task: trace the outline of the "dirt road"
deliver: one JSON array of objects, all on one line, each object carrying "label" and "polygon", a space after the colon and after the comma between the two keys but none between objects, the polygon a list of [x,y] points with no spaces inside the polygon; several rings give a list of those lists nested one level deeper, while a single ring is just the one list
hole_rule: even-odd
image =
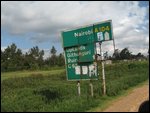
[{"label": "dirt road", "polygon": [[104,110],[102,111],[105,112],[137,112],[140,105],[140,104],[146,100],[149,100],[149,85],[148,83],[144,85],[135,89],[129,93],[130,94],[124,97],[122,97],[113,102],[112,102],[110,106]]}]

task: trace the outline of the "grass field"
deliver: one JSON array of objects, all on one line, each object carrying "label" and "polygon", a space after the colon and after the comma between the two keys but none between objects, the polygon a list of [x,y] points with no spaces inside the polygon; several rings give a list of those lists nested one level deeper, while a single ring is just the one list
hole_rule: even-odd
[{"label": "grass field", "polygon": [[[89,92],[89,81],[81,81],[81,94],[80,98],[77,94],[77,81],[67,81],[66,78],[65,69],[56,70],[48,71],[41,71],[29,72],[27,71],[23,72],[15,72],[1,73],[1,111],[6,111],[15,112],[20,111],[24,112],[31,111],[52,111],[50,112],[57,111],[76,111],[74,112],[83,111],[87,111],[98,105],[103,104],[104,101],[109,100],[110,96],[112,98],[121,94],[121,92],[130,88],[131,87],[135,86],[140,83],[147,80],[149,77],[149,66],[147,61],[141,62],[130,62],[119,63],[111,65],[105,65],[106,80],[107,96],[102,96],[102,88],[101,79],[96,81],[92,81],[94,88],[94,97],[91,97]],[[100,72],[100,79],[101,77],[101,71]],[[101,70],[101,66],[100,69]]]},{"label": "grass field", "polygon": [[1,80],[4,80],[10,78],[24,77],[30,76],[33,75],[41,74],[47,76],[45,75],[54,74],[59,74],[65,71],[65,69],[58,69],[60,70],[56,70],[44,71],[23,71],[9,72],[1,73]]}]

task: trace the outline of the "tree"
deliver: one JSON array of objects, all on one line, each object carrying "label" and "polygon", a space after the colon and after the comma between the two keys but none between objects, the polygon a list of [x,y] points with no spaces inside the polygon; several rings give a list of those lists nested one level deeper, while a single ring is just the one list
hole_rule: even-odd
[{"label": "tree", "polygon": [[3,62],[5,58],[4,53],[1,49],[1,64]]},{"label": "tree", "polygon": [[120,53],[119,49],[115,49],[114,53],[113,54],[113,58],[117,60],[120,60],[121,56],[120,58]]},{"label": "tree", "polygon": [[52,65],[52,66],[56,65],[57,59],[56,53],[57,51],[53,45],[51,51],[50,49],[51,56],[49,60],[50,61],[50,65]]},{"label": "tree", "polygon": [[1,71],[3,71],[7,70],[7,66],[5,62],[6,60],[4,52],[1,50]]},{"label": "tree", "polygon": [[54,46],[53,45],[51,50],[52,51],[50,51],[52,55],[56,55],[57,50],[56,50]]},{"label": "tree", "polygon": [[2,51],[2,58],[3,56],[2,60],[2,64],[1,65],[5,71],[9,71],[20,70],[21,69],[23,65],[22,64],[22,51],[19,49],[17,49],[17,46],[13,43],[5,49],[3,53]]},{"label": "tree", "polygon": [[136,56],[136,59],[139,59],[144,58],[144,55],[139,52]]},{"label": "tree", "polygon": [[44,62],[43,60],[44,52],[43,50],[40,51],[38,47],[39,46],[36,46],[34,47],[29,50],[29,54],[26,55],[28,60],[30,60],[27,62],[30,62],[29,65],[31,67],[34,69],[36,69],[41,68]]},{"label": "tree", "polygon": [[63,66],[65,64],[65,60],[64,57],[62,53],[60,53],[58,57],[58,66]]},{"label": "tree", "polygon": [[44,54],[44,50],[40,50],[42,51],[39,51],[39,57],[38,60],[40,69],[42,66],[43,64],[44,66],[44,62],[43,58]]},{"label": "tree", "polygon": [[124,48],[120,53],[120,54],[121,59],[131,59],[132,54],[130,53],[132,52],[129,52],[128,48]]},{"label": "tree", "polygon": [[15,58],[15,54],[17,50],[17,47],[13,42],[12,45],[9,46],[5,49],[4,54],[5,54],[7,58],[8,60],[8,58],[12,60],[13,59]]},{"label": "tree", "polygon": [[3,52],[1,49],[1,71],[13,71],[27,69],[40,69],[38,68],[42,69],[44,66],[48,68],[50,66],[54,66],[58,65],[59,66],[63,66],[65,63],[64,57],[62,53],[61,52],[58,57],[56,54],[57,50],[56,50],[54,46],[53,45],[50,51],[51,55],[49,58],[48,58],[44,60],[43,58],[44,54],[44,50],[41,50],[37,47],[39,46],[32,47],[29,51],[24,54],[22,53],[21,49],[18,49],[16,45],[13,42],[11,45],[7,47]]}]

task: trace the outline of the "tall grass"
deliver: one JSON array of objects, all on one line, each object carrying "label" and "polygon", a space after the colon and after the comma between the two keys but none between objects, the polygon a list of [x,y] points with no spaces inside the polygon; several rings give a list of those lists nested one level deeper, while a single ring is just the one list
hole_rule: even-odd
[{"label": "tall grass", "polygon": [[[102,98],[102,81],[101,79],[96,81],[92,81],[94,88],[94,97],[91,97],[90,94],[89,85],[89,81],[81,81],[81,96],[77,96],[77,82],[75,81],[67,81],[66,78],[65,72],[61,72],[60,74],[49,74],[46,76],[40,73],[41,74],[32,74],[29,76],[25,77],[11,78],[1,81],[1,111],[6,111],[15,112],[19,111],[23,112],[34,111],[34,112],[39,111],[50,111],[52,112],[61,111],[65,112],[70,111],[75,112],[82,111],[86,111],[96,106],[103,101]],[[110,96],[114,96],[119,95],[120,92],[138,84],[139,83],[148,79],[148,63],[146,62],[135,62],[131,63],[123,63],[110,65],[106,65],[105,67],[106,81],[107,95]],[[101,78],[101,66],[100,68],[100,78]]]},{"label": "tall grass", "polygon": [[42,70],[38,71],[40,70],[36,71],[28,71],[26,70],[22,71],[8,72],[2,72],[1,75],[1,80],[4,80],[10,78],[25,77],[27,76],[40,74],[44,75],[55,74],[59,74],[65,71],[65,69],[63,68],[59,69],[60,70],[57,69],[53,70],[49,70],[45,71],[45,70],[40,71]]}]

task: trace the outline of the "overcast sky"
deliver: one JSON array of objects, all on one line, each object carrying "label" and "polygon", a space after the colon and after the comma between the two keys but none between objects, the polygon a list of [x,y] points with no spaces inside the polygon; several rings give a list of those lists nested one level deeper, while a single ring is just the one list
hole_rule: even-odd
[{"label": "overcast sky", "polygon": [[[146,56],[149,46],[149,2],[129,1],[123,1],[119,2],[111,1],[75,1],[71,2],[67,1],[38,1],[34,2],[24,1],[18,1],[14,2],[10,1],[2,1],[1,4],[1,49],[7,48],[6,47],[11,44],[14,43],[24,52],[36,45],[41,49],[44,49],[46,53],[45,57],[47,56],[50,48],[54,45],[57,50],[57,54],[63,52],[61,38],[61,31],[67,29],[95,23],[107,20],[112,20],[113,26],[113,30],[116,48],[120,50],[126,47],[128,47],[130,51],[134,54],[140,52]],[[112,40],[108,42],[103,42],[102,47],[103,51],[108,51],[108,53],[113,53],[113,45]]]}]

